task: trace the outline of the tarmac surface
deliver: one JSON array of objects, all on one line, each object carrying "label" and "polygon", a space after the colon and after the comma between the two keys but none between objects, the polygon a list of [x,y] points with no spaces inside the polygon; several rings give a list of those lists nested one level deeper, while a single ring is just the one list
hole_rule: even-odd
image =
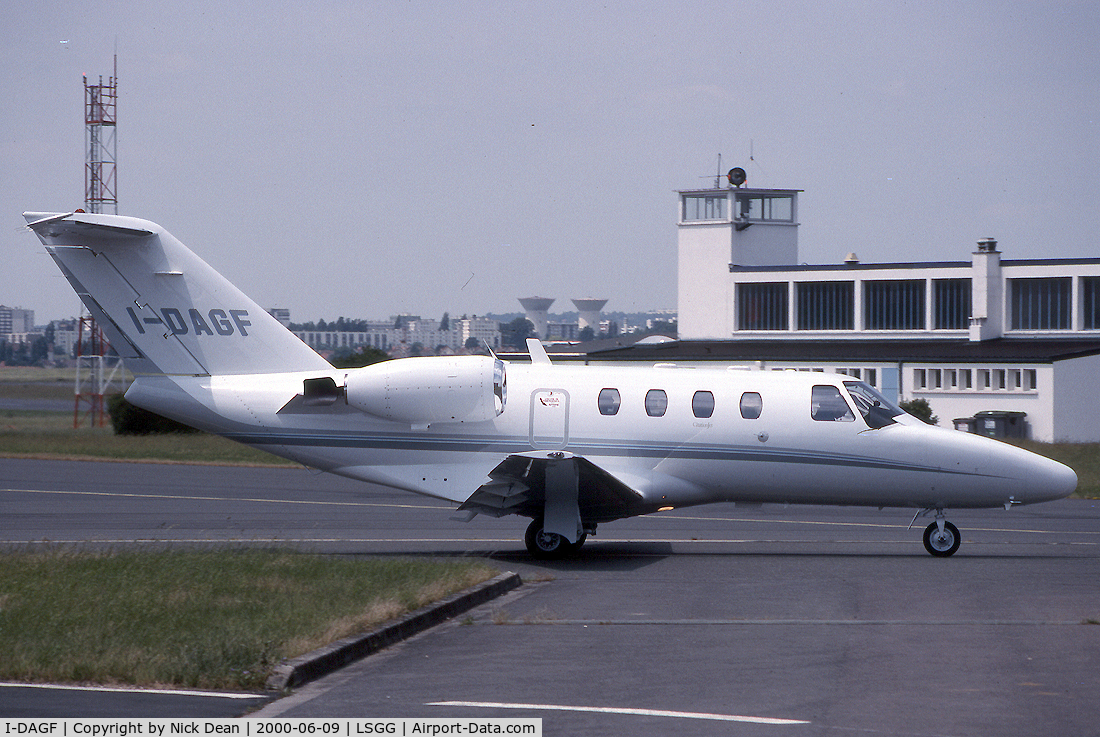
[{"label": "tarmac surface", "polygon": [[543,564],[527,558],[521,539],[526,520],[477,518],[470,524],[452,521],[448,504],[302,470],[0,459],[0,547],[22,549],[56,544],[97,547],[278,545],[342,555],[476,556],[523,577],[526,585],[493,602],[268,703],[201,695],[127,694],[0,687],[0,716],[229,716],[261,706],[260,717],[542,717],[545,734],[932,735],[1096,734],[1100,715],[1100,594],[1100,502],[1076,499],[1023,508],[948,512],[963,535],[962,548],[949,560],[930,557],[921,544],[922,519],[907,531],[912,511],[810,507],[698,507],[603,525],[577,559]]}]

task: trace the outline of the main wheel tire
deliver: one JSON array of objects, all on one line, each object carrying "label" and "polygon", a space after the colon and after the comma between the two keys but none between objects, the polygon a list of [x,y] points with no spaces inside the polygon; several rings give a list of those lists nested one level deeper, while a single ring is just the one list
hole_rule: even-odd
[{"label": "main wheel tire", "polygon": [[960,547],[961,539],[958,529],[952,523],[944,521],[943,532],[940,532],[938,524],[933,522],[925,529],[923,539],[926,550],[932,555],[938,557],[947,557],[953,555]]},{"label": "main wheel tire", "polygon": [[577,544],[572,544],[564,537],[556,533],[543,531],[543,522],[542,518],[535,518],[529,525],[525,534],[525,544],[529,552],[533,557],[544,560],[552,560],[559,559],[574,552],[584,540],[579,540]]}]

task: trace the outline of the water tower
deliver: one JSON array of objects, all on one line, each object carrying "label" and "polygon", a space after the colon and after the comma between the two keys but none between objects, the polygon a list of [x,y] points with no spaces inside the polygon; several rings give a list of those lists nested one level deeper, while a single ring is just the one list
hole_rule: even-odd
[{"label": "water tower", "polygon": [[599,335],[600,331],[601,311],[608,299],[584,298],[580,298],[571,300],[579,312],[578,327],[578,331],[584,330],[585,327],[591,327],[595,335]]},{"label": "water tower", "polygon": [[533,325],[537,335],[541,339],[546,338],[548,331],[548,311],[555,298],[533,297],[518,298],[526,313],[526,317]]}]

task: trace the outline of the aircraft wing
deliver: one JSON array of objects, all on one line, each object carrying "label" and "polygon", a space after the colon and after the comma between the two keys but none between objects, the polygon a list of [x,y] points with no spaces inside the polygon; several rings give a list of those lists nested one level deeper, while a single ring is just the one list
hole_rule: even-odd
[{"label": "aircraft wing", "polygon": [[585,521],[604,522],[653,511],[647,507],[641,494],[586,458],[560,453],[535,452],[531,453],[510,455],[489,473],[490,481],[480,486],[458,509],[498,517],[517,514],[534,518],[542,515],[546,499],[546,470],[549,463],[570,460],[576,464],[578,475],[578,505],[581,516]]}]

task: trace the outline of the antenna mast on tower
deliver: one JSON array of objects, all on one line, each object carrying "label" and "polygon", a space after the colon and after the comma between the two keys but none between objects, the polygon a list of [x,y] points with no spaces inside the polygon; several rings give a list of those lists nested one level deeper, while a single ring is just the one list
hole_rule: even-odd
[{"label": "antenna mast on tower", "polygon": [[88,213],[102,213],[105,207],[111,207],[114,215],[118,213],[116,166],[117,160],[117,53],[114,58],[114,72],[105,85],[101,75],[98,84],[89,84],[87,75],[84,76],[84,112],[86,131],[85,203]]},{"label": "antenna mast on tower", "polygon": [[[86,212],[101,213],[109,206],[117,216],[118,210],[116,168],[117,152],[117,53],[114,57],[113,74],[105,84],[100,76],[98,84],[90,84],[84,75],[84,116],[86,132],[85,199]],[[82,415],[89,417],[91,427],[102,427],[106,425],[105,396],[116,382],[121,382],[121,361],[110,353],[110,346],[93,316],[82,314],[79,323],[76,357],[74,428],[80,427]]]}]

